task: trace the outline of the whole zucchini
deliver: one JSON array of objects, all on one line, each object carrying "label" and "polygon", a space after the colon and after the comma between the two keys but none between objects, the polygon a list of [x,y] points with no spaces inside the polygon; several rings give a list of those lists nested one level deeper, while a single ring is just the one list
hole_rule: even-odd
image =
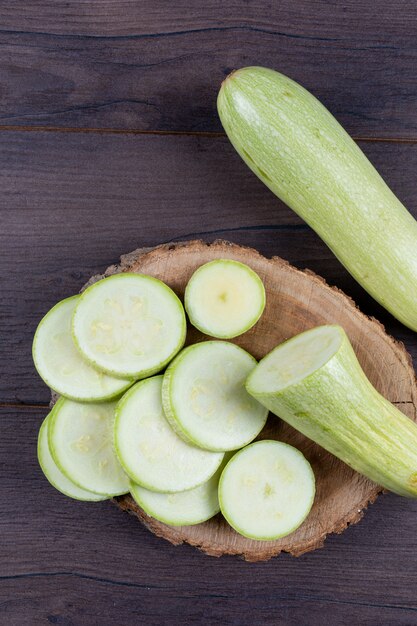
[{"label": "whole zucchini", "polygon": [[336,325],[318,326],[281,344],[261,360],[249,376],[246,383],[247,391],[267,408],[302,433],[342,460],[354,469],[379,484],[400,495],[417,498],[417,425],[381,395],[372,385],[361,368],[344,329]]},{"label": "whole zucchini", "polygon": [[417,222],[395,196],[360,149],[325,107],[308,91],[284,75],[263,67],[247,67],[234,72],[223,82],[218,98],[218,111],[224,128],[232,144],[246,163],[263,182],[314,229],[358,282],[382,305],[404,324],[417,331]]}]

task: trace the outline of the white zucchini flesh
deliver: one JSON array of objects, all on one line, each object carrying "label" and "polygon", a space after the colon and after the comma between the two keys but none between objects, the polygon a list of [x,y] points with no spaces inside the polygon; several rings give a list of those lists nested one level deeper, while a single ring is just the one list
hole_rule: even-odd
[{"label": "white zucchini flesh", "polygon": [[221,476],[219,486],[219,501],[222,514],[231,526],[239,533],[249,538],[260,540],[273,540],[287,535],[296,530],[306,518],[313,504],[315,493],[315,478],[311,466],[300,451],[285,443],[269,440],[263,440],[252,444],[236,453],[226,466]]},{"label": "white zucchini flesh", "polygon": [[174,493],[159,493],[148,490],[136,484],[131,483],[131,495],[142,509],[150,516],[164,523],[174,526],[183,526],[199,524],[211,518],[220,511],[218,496],[218,483],[226,461],[230,459],[230,453],[226,453],[224,460],[219,468],[209,480],[195,488],[187,491]]},{"label": "white zucchini flesh", "polygon": [[417,331],[417,222],[396,197],[357,145],[324,106],[310,93],[291,79],[270,69],[259,67],[247,67],[234,72],[223,82],[218,98],[218,112],[224,128],[232,144],[251,170],[283,201],[313,228],[358,282],[382,305],[408,327]]},{"label": "white zucchini flesh", "polygon": [[237,345],[222,341],[208,341],[189,346],[183,350],[169,366],[164,374],[162,393],[163,406],[168,420],[174,429],[184,440],[208,450],[219,451],[235,450],[249,443],[259,434],[266,422],[268,411],[248,394],[245,388],[245,380],[258,363],[251,355]]},{"label": "white zucchini flesh", "polygon": [[113,448],[113,436],[114,416],[116,403],[84,404],[74,402],[65,398],[60,398],[54,408],[49,418],[48,433],[49,448],[53,459],[63,474],[70,480],[81,488],[108,497],[125,494],[129,491],[130,484],[128,478],[122,469]]},{"label": "white zucchini flesh", "polygon": [[217,259],[201,266],[195,271],[187,285],[185,292],[185,308],[189,317],[191,324],[204,333],[213,337],[224,339],[232,338],[242,334],[251,328],[260,318],[265,307],[265,289],[262,281],[256,272],[246,265],[240,262],[228,259]]},{"label": "white zucchini flesh", "polygon": [[58,303],[46,314],[39,324],[35,333],[32,352],[35,366],[40,376],[47,385],[59,394],[71,399],[82,402],[107,400],[118,396],[131,385],[133,381],[112,377],[94,368],[86,361],[82,357],[75,345],[71,332],[71,323],[73,312],[81,296],[73,296]]},{"label": "white zucchini flesh", "polygon": [[132,481],[152,491],[163,492],[177,492],[191,489],[207,481],[218,469],[224,457],[223,453],[206,451],[184,442],[174,431],[169,424],[163,411],[161,398],[162,375],[139,382],[124,395],[117,407],[115,425],[115,448],[120,462]]},{"label": "white zucchini flesh", "polygon": [[261,361],[248,378],[246,385],[248,392],[275,414],[356,470],[382,486],[403,496],[417,497],[417,425],[402,413],[373,387],[363,371],[346,334],[340,326],[331,325],[317,327],[298,335],[278,346]]},{"label": "white zucchini flesh", "polygon": [[185,340],[186,324],[184,309],[180,301],[173,291],[161,281],[149,276],[131,273],[120,273],[101,280],[87,288],[81,296],[73,314],[72,331],[77,346],[83,357],[95,367],[113,376],[138,379],[144,378],[162,370],[181,348]]},{"label": "white zucchini flesh", "polygon": [[38,438],[38,461],[43,473],[51,485],[61,493],[71,498],[84,501],[92,501],[92,502],[105,500],[107,497],[80,488],[63,474],[53,459],[49,449],[48,440],[48,424],[49,414],[44,420],[40,428]]}]

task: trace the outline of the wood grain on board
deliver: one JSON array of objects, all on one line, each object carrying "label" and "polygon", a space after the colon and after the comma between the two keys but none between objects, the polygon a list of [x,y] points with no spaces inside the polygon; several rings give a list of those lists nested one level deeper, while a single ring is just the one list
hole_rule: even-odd
[{"label": "wood grain on board", "polygon": [[233,69],[247,65],[266,65],[287,74],[303,84],[322,100],[352,134],[362,136],[417,139],[417,118],[415,106],[417,95],[417,23],[414,4],[403,0],[388,8],[386,1],[369,2],[352,0],[332,3],[323,0],[236,2],[219,4],[213,0],[206,3],[175,3],[146,1],[64,2],[47,1],[18,3],[9,0],[0,4],[0,42],[1,60],[0,125],[48,126],[181,131],[221,131],[221,126],[216,113],[216,97],[221,81]]}]

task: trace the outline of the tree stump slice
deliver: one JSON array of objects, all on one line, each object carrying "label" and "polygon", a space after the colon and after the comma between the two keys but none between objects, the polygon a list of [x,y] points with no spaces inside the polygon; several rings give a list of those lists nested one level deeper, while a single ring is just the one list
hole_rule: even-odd
[{"label": "tree stump slice", "polygon": [[[403,345],[387,335],[382,325],[376,320],[361,313],[352,300],[337,288],[328,286],[324,280],[308,270],[300,271],[278,257],[267,259],[254,250],[223,241],[208,244],[201,241],[162,245],[152,249],[138,250],[122,257],[120,265],[109,267],[103,276],[125,271],[145,273],[163,280],[182,298],[186,284],[197,266],[217,258],[230,258],[246,263],[260,275],[266,287],[267,303],[263,316],[253,328],[233,341],[259,359],[281,342],[303,331],[321,324],[340,324],[348,334],[361,364],[369,379],[382,395],[398,406],[407,416],[416,421],[417,388],[411,359]],[[383,489],[359,474],[275,416],[270,415],[266,425],[259,438],[279,439],[300,449],[312,465],[316,478],[317,493],[311,513],[299,529],[288,536],[275,541],[262,542],[245,538],[236,533],[225,521],[220,514],[203,524],[185,527],[172,527],[152,519],[134,501],[129,495],[119,497],[114,500],[120,508],[133,514],[155,534],[177,545],[185,542],[197,547],[209,555],[220,556],[224,554],[239,555],[248,561],[267,560],[283,551],[298,556],[323,546],[326,535],[340,532],[361,519],[367,506],[374,501]],[[187,337],[187,344],[207,339],[200,332],[190,327]],[[89,284],[98,280],[100,276],[92,278]]]}]

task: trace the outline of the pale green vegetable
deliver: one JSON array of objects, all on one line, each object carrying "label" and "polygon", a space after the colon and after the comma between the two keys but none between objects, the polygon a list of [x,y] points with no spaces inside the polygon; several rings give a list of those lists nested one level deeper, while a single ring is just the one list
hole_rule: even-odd
[{"label": "pale green vegetable", "polygon": [[77,403],[65,398],[60,398],[49,418],[48,427],[48,439],[49,447],[53,460],[64,475],[71,481],[81,488],[108,497],[128,493],[130,485],[128,477],[123,471],[118,461],[113,448],[113,437],[114,415],[116,403]]},{"label": "pale green vegetable", "polygon": [[162,375],[139,382],[124,395],[117,407],[114,435],[115,447],[120,462],[132,481],[152,491],[165,492],[177,492],[191,489],[207,481],[218,469],[225,454],[200,449],[183,441],[170,426],[164,414],[161,398]]},{"label": "pale green vegetable", "polygon": [[403,496],[417,497],[417,425],[402,413],[373,387],[362,370],[347,336],[341,326],[320,326],[296,336],[277,347],[261,361],[249,377],[246,384],[247,391],[273,412],[298,430],[355,469],[380,485]]},{"label": "pale green vegetable", "polygon": [[131,495],[143,510],[152,517],[167,524],[175,526],[182,526],[199,524],[209,519],[218,513],[220,509],[218,498],[218,488],[219,480],[225,464],[231,457],[232,453],[227,453],[220,467],[208,481],[190,490],[174,493],[159,493],[151,491],[133,483],[131,485]]},{"label": "pale green vegetable", "polygon": [[208,450],[219,451],[235,450],[249,443],[259,434],[266,422],[268,411],[248,394],[245,388],[246,378],[258,363],[251,355],[237,345],[222,341],[208,341],[189,346],[179,353],[166,370],[163,380],[162,397],[165,414],[172,427],[184,440]]},{"label": "pale green vegetable", "polygon": [[238,532],[247,537],[260,540],[273,540],[287,535],[297,529],[306,518],[313,504],[315,492],[315,479],[311,466],[300,451],[285,443],[269,440],[264,440],[252,444],[236,453],[226,466],[221,476],[219,486],[219,500],[222,513],[231,526]]},{"label": "pale green vegetable", "polygon": [[242,334],[251,328],[258,320],[262,314],[265,307],[265,288],[258,274],[245,264],[234,260],[226,259],[217,259],[201,266],[195,271],[187,285],[185,292],[185,307],[191,323],[202,332],[213,337],[224,339],[229,339]]},{"label": "pale green vegetable", "polygon": [[48,426],[49,414],[44,420],[39,431],[38,440],[38,448],[37,448],[39,464],[46,478],[53,487],[65,495],[74,499],[85,501],[100,501],[105,500],[108,496],[99,495],[81,488],[71,481],[61,471],[53,459],[49,449],[48,440]]},{"label": "pale green vegetable", "polygon": [[388,187],[360,149],[323,105],[310,93],[294,81],[272,70],[259,67],[247,67],[232,73],[223,83],[218,98],[218,110],[224,128],[231,142],[245,162],[264,183],[315,230],[354,277],[372,296],[398,319],[413,330],[417,330],[417,223]]},{"label": "pale green vegetable", "polygon": [[83,357],[95,367],[113,376],[138,379],[147,377],[163,369],[181,348],[185,341],[186,325],[184,309],[176,294],[160,280],[142,274],[128,273],[120,273],[101,280],[87,288],[81,296],[73,314],[72,329],[75,342]]},{"label": "pale green vegetable", "polygon": [[39,374],[46,384],[59,394],[74,400],[83,402],[108,400],[119,395],[131,385],[132,381],[112,377],[94,368],[82,358],[74,343],[71,331],[71,323],[73,312],[81,296],[77,295],[66,299],[55,305],[44,317],[39,324],[34,337],[32,353],[35,366]]}]

